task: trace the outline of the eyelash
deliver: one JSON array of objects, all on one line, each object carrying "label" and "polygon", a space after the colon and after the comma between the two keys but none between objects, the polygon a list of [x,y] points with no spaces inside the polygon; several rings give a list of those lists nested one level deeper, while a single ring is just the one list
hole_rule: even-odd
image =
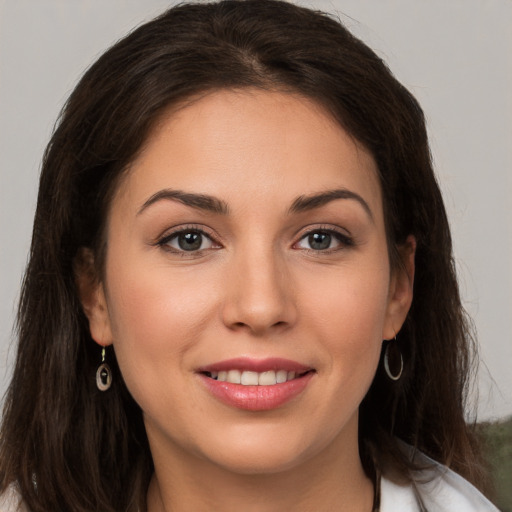
[{"label": "eyelash", "polygon": [[327,235],[333,238],[338,242],[339,246],[331,248],[322,249],[304,248],[302,249],[309,253],[317,255],[322,255],[334,253],[354,246],[355,244],[354,239],[350,236],[335,229],[328,227],[323,227],[316,227],[305,232],[294,245],[294,247],[303,241],[314,235],[318,234]]},{"label": "eyelash", "polygon": [[[183,257],[192,257],[201,255],[206,251],[214,249],[222,248],[222,245],[215,240],[213,236],[200,227],[192,225],[178,228],[174,231],[165,235],[154,244],[159,246],[163,249]],[[330,254],[345,249],[349,248],[355,245],[353,238],[332,228],[322,227],[317,227],[302,234],[298,241],[294,243],[292,247],[298,250],[302,250],[313,254]],[[209,240],[213,246],[208,248],[192,250],[181,249],[170,246],[169,243],[181,235],[193,234],[192,233],[198,234],[202,237],[201,246],[203,245],[205,238]],[[302,241],[306,240],[310,237],[317,234],[326,235],[335,239],[339,245],[338,247],[322,249],[306,248],[297,247]]]},{"label": "eyelash", "polygon": [[[222,246],[215,240],[213,236],[200,227],[191,225],[192,226],[187,226],[178,228],[174,231],[165,235],[154,244],[159,246],[163,249],[174,254],[176,254],[182,257],[192,257],[200,255],[204,252],[215,248],[221,248]],[[214,247],[210,247],[208,248],[188,251],[184,249],[179,249],[169,245],[172,240],[177,238],[181,235],[191,234],[193,233],[198,234],[202,237],[201,244],[202,246],[205,238],[211,242]]]}]

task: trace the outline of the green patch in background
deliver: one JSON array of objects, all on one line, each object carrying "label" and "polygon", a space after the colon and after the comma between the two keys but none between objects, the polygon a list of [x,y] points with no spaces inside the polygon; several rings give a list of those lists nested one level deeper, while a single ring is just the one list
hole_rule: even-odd
[{"label": "green patch in background", "polygon": [[512,417],[506,420],[496,422],[482,423],[478,425],[478,430],[482,438],[483,442],[484,453],[490,465],[492,477],[495,487],[495,495],[493,500],[498,508],[503,512],[512,512]]}]

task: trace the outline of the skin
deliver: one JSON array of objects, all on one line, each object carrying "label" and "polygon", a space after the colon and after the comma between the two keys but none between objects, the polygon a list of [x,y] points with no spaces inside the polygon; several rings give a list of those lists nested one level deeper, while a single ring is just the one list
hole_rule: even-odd
[{"label": "skin", "polygon": [[[84,273],[79,284],[93,339],[100,345],[113,345],[126,385],[142,409],[156,471],[148,492],[148,511],[283,511],[371,511],[374,487],[362,470],[357,441],[358,408],[376,372],[383,339],[393,338],[399,330],[411,304],[414,267],[414,239],[399,249],[406,266],[393,272],[389,264],[381,194],[374,158],[316,104],[297,95],[248,89],[213,92],[164,117],[155,128],[113,197],[108,220],[108,246],[104,282],[96,284]],[[297,361],[316,370],[303,393],[276,410],[253,412],[230,407],[210,395],[197,374],[197,367],[240,356],[256,358],[280,357]],[[168,189],[212,196],[224,202],[229,213],[210,212],[165,197],[146,204],[155,194]],[[335,199],[315,208],[290,213],[290,207],[298,197],[342,189],[358,196]],[[176,237],[168,239],[175,230],[201,229],[207,234],[199,251],[181,251]],[[335,231],[328,249],[312,248],[308,233],[325,230]]]}]

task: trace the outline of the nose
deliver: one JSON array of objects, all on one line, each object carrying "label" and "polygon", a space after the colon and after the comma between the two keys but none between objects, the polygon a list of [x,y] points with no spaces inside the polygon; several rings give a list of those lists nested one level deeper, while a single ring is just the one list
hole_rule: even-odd
[{"label": "nose", "polygon": [[225,299],[222,313],[224,325],[233,330],[245,330],[256,336],[264,336],[273,332],[285,330],[294,324],[297,319],[297,310],[293,287],[293,282],[283,257],[279,257],[270,247],[263,251],[244,251],[235,257],[231,263],[225,285]]}]

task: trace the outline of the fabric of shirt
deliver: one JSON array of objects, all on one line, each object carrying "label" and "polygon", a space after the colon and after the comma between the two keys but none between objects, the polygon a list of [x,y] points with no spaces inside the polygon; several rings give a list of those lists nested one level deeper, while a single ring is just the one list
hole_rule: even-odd
[{"label": "fabric of shirt", "polygon": [[416,464],[429,468],[414,473],[412,482],[405,485],[398,485],[382,475],[380,485],[380,505],[379,512],[499,512],[499,510],[470,483],[462,477],[445,466],[436,462],[422,453],[414,450],[409,445],[407,449],[413,454],[412,458]]},{"label": "fabric of shirt", "polygon": [[21,499],[20,495],[18,493],[14,484],[12,484],[0,497],[0,512],[30,512],[26,506]]}]

